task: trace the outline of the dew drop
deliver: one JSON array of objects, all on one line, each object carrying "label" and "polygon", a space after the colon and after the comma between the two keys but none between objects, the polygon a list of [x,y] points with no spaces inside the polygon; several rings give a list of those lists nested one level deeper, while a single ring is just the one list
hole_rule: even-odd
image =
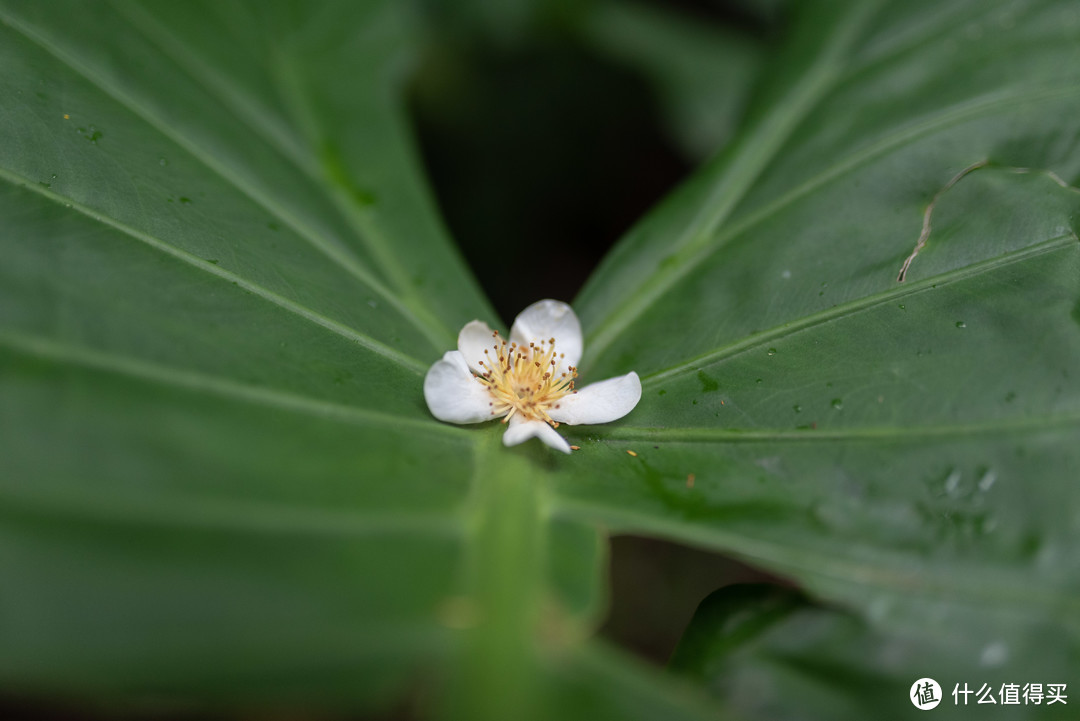
[{"label": "dew drop", "polygon": [[802,408],[800,404],[796,404],[792,406],[794,413],[801,413]]},{"label": "dew drop", "polygon": [[898,307],[901,310],[905,310],[906,308],[907,307],[903,304],[899,304]]},{"label": "dew drop", "polygon": [[834,398],[831,402],[831,407],[836,410],[842,410],[843,406],[842,398]]},{"label": "dew drop", "polygon": [[759,378],[757,378],[754,383],[759,385],[763,383],[763,379]]},{"label": "dew drop", "polygon": [[965,328],[966,326],[965,322],[963,321],[957,321],[954,325],[958,328]]},{"label": "dew drop", "polygon": [[955,494],[959,486],[962,476],[961,472],[957,469],[953,469],[944,481],[944,489],[945,493],[951,496]]},{"label": "dew drop", "polygon": [[768,355],[771,356],[775,355],[778,351],[774,348],[769,348],[767,352]]},{"label": "dew drop", "polygon": [[982,651],[979,662],[981,666],[988,667],[1001,666],[1008,658],[1009,654],[1007,645],[999,640],[986,646]]},{"label": "dew drop", "polygon": [[992,469],[987,469],[983,474],[977,483],[978,490],[985,492],[989,490],[997,480],[996,472]]},{"label": "dew drop", "polygon": [[169,163],[167,159],[163,157],[159,158],[159,165],[162,167],[167,167]]}]

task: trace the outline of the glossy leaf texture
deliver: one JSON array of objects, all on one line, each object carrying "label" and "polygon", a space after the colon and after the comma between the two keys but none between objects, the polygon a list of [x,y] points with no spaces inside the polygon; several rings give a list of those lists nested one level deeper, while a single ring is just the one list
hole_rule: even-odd
[{"label": "glossy leaf texture", "polygon": [[[828,3],[802,9],[783,55],[777,56],[736,140],[629,235],[600,268],[577,302],[587,329],[585,375],[634,368],[643,376],[644,399],[633,416],[614,428],[580,437],[581,456],[560,465],[559,491],[567,514],[603,517],[615,530],[656,534],[733,552],[796,582],[816,597],[854,612],[875,633],[923,644],[924,669],[938,668],[941,684],[1013,676],[1021,684],[1068,676],[1077,669],[1080,505],[1075,482],[1080,409],[1074,366],[1080,352],[1079,155],[1080,13],[1069,3]],[[880,656],[863,659],[866,670],[890,679],[892,698],[902,699],[913,681]],[[928,206],[928,235],[902,283],[898,272],[917,246]]]},{"label": "glossy leaf texture", "polygon": [[0,458],[0,674],[9,692],[190,699],[197,703],[368,705],[395,701],[420,665],[445,653],[447,628],[438,619],[444,600],[460,592],[474,439],[429,417],[418,390],[427,365],[455,340],[457,326],[490,311],[434,216],[394,89],[409,51],[409,24],[392,4],[182,3],[12,3],[0,8],[4,145],[0,152],[0,266]]},{"label": "glossy leaf texture", "polygon": [[[634,414],[605,428],[561,429],[582,449],[566,459],[535,445],[503,449],[498,427],[457,428],[433,421],[422,402],[421,377],[468,319],[495,317],[437,221],[398,99],[417,29],[406,3],[32,3],[9,0],[0,13],[0,359],[0,683],[6,692],[142,704],[400,710],[453,718],[710,718],[774,713],[732,690],[733,681],[813,695],[820,718],[864,718],[869,696],[849,692],[856,663],[902,706],[916,670],[942,682],[1051,681],[1077,672],[1080,508],[1074,481],[1080,408],[1072,367],[1079,354],[1080,9],[1070,2],[795,2],[788,35],[763,55],[747,48],[732,104],[683,105],[689,118],[717,106],[725,123],[753,87],[731,142],[622,240],[575,302],[587,330],[583,381],[636,369],[646,392]],[[604,613],[607,533],[649,533],[736,555],[799,584],[811,599],[768,644],[740,651],[739,662],[664,675],[591,638]],[[819,683],[790,686],[785,668],[760,662],[782,642],[811,639],[788,655],[829,667]],[[709,658],[722,628],[696,620],[682,643]],[[929,204],[930,232],[901,284],[896,275],[917,244]],[[685,70],[655,69],[684,88]],[[730,66],[701,69],[731,80]],[[768,597],[748,612],[769,613]]]}]

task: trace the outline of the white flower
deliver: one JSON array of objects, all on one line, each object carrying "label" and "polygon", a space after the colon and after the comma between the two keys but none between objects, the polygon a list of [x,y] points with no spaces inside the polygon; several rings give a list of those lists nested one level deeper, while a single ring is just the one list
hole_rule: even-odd
[{"label": "white flower", "polygon": [[573,425],[605,423],[623,417],[635,407],[641,396],[640,380],[634,372],[576,389],[577,366],[583,347],[580,323],[569,305],[555,300],[542,300],[526,308],[514,321],[508,342],[482,321],[475,320],[465,325],[458,337],[458,350],[448,352],[428,370],[424,383],[424,396],[431,412],[438,420],[460,424],[475,423],[501,418],[508,426],[503,438],[504,445],[512,446],[534,437],[554,448],[570,454],[571,448],[565,439],[554,430],[561,422]]}]

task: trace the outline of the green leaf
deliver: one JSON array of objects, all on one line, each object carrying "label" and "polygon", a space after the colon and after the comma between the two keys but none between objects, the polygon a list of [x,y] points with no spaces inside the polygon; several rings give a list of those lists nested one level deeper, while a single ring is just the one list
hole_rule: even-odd
[{"label": "green leaf", "polygon": [[[1080,132],[1077,69],[1080,27],[1072,7],[1049,2],[981,4],[829,4],[836,16],[824,27],[821,7],[806,11],[735,143],[621,242],[576,303],[587,324],[586,376],[636,369],[643,377],[644,399],[634,414],[613,428],[581,434],[582,454],[560,465],[562,508],[576,517],[601,517],[613,530],[661,535],[735,553],[869,619],[872,630],[926,643],[926,658],[949,657],[954,681],[977,680],[984,657],[1021,683],[1054,679],[1073,666],[1080,620],[1075,474],[1080,398],[1070,378],[1078,353],[1079,192],[1067,183],[1080,176],[1073,145]],[[917,245],[928,205],[931,232],[902,284],[897,273]],[[870,666],[891,679],[897,699],[914,680],[870,660]]]},{"label": "green leaf", "polygon": [[[865,718],[864,677],[902,709],[915,672],[949,682],[1056,682],[1076,673],[1080,624],[1076,466],[1080,403],[1070,362],[1080,355],[1079,269],[1080,16],[1071,2],[800,2],[773,46],[731,143],[621,241],[575,302],[588,332],[583,382],[637,369],[646,392],[630,417],[602,428],[560,429],[582,449],[564,458],[537,444],[506,450],[498,424],[460,429],[431,419],[420,392],[423,374],[469,319],[497,320],[440,225],[421,175],[398,93],[416,44],[415,11],[399,3],[23,3],[0,4],[0,335],[0,676],[5,692],[119,703],[258,708],[409,709],[424,717],[698,718],[774,712],[733,690],[732,679],[807,695],[820,718]],[[699,644],[698,665],[681,677],[645,667],[592,638],[606,607],[606,536],[613,531],[656,535],[731,554],[788,579],[825,608],[799,600],[769,636],[715,645],[706,605],[679,650]],[[747,614],[769,616],[768,595],[743,599]],[[687,28],[665,26],[648,47],[664,47]],[[701,62],[704,78],[732,78],[731,69]]]},{"label": "green leaf", "polygon": [[[296,15],[285,5],[9,4],[1,12],[5,147],[0,152],[3,257],[0,273],[0,436],[3,440],[0,521],[2,676],[10,689],[271,704],[277,699],[340,706],[397,696],[423,659],[443,656],[448,641],[439,617],[445,600],[461,593],[460,565],[466,552],[462,518],[473,471],[467,460],[446,468],[443,457],[470,458],[469,434],[431,420],[417,391],[427,364],[453,342],[458,325],[491,312],[434,219],[393,89],[408,47],[405,21],[392,6],[331,4]],[[340,68],[347,68],[352,91],[342,94]]]},{"label": "green leaf", "polygon": [[[1034,705],[1022,679],[1033,678],[1030,672],[993,668],[1007,651],[1003,646],[991,646],[983,655],[980,672],[972,678],[951,680],[957,669],[971,664],[955,646],[888,634],[848,614],[811,603],[799,592],[770,586],[736,585],[712,593],[699,607],[671,661],[670,668],[679,675],[706,683],[744,718],[786,718],[819,719],[872,717],[886,719],[910,719],[921,713],[903,699],[917,679],[928,677],[941,681],[935,718],[972,718],[977,714],[994,713],[998,705],[1011,718],[1070,718],[1068,704]],[[1013,701],[1005,710],[1003,699]]]}]

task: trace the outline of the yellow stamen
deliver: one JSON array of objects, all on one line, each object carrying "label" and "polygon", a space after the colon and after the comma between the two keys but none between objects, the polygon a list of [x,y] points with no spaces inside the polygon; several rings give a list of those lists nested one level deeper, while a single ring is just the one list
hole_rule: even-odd
[{"label": "yellow stamen", "polygon": [[[490,405],[493,416],[502,417],[505,424],[515,413],[526,419],[543,421],[555,427],[559,425],[547,414],[563,397],[576,392],[573,385],[578,370],[570,365],[562,372],[559,359],[565,356],[555,353],[555,339],[529,343],[528,347],[514,343],[508,344],[497,332],[492,333],[495,341],[491,348],[499,361],[499,365],[489,365],[479,362],[485,371],[476,377],[477,381],[486,386],[493,399]],[[490,358],[491,354],[485,349],[484,354]]]}]

